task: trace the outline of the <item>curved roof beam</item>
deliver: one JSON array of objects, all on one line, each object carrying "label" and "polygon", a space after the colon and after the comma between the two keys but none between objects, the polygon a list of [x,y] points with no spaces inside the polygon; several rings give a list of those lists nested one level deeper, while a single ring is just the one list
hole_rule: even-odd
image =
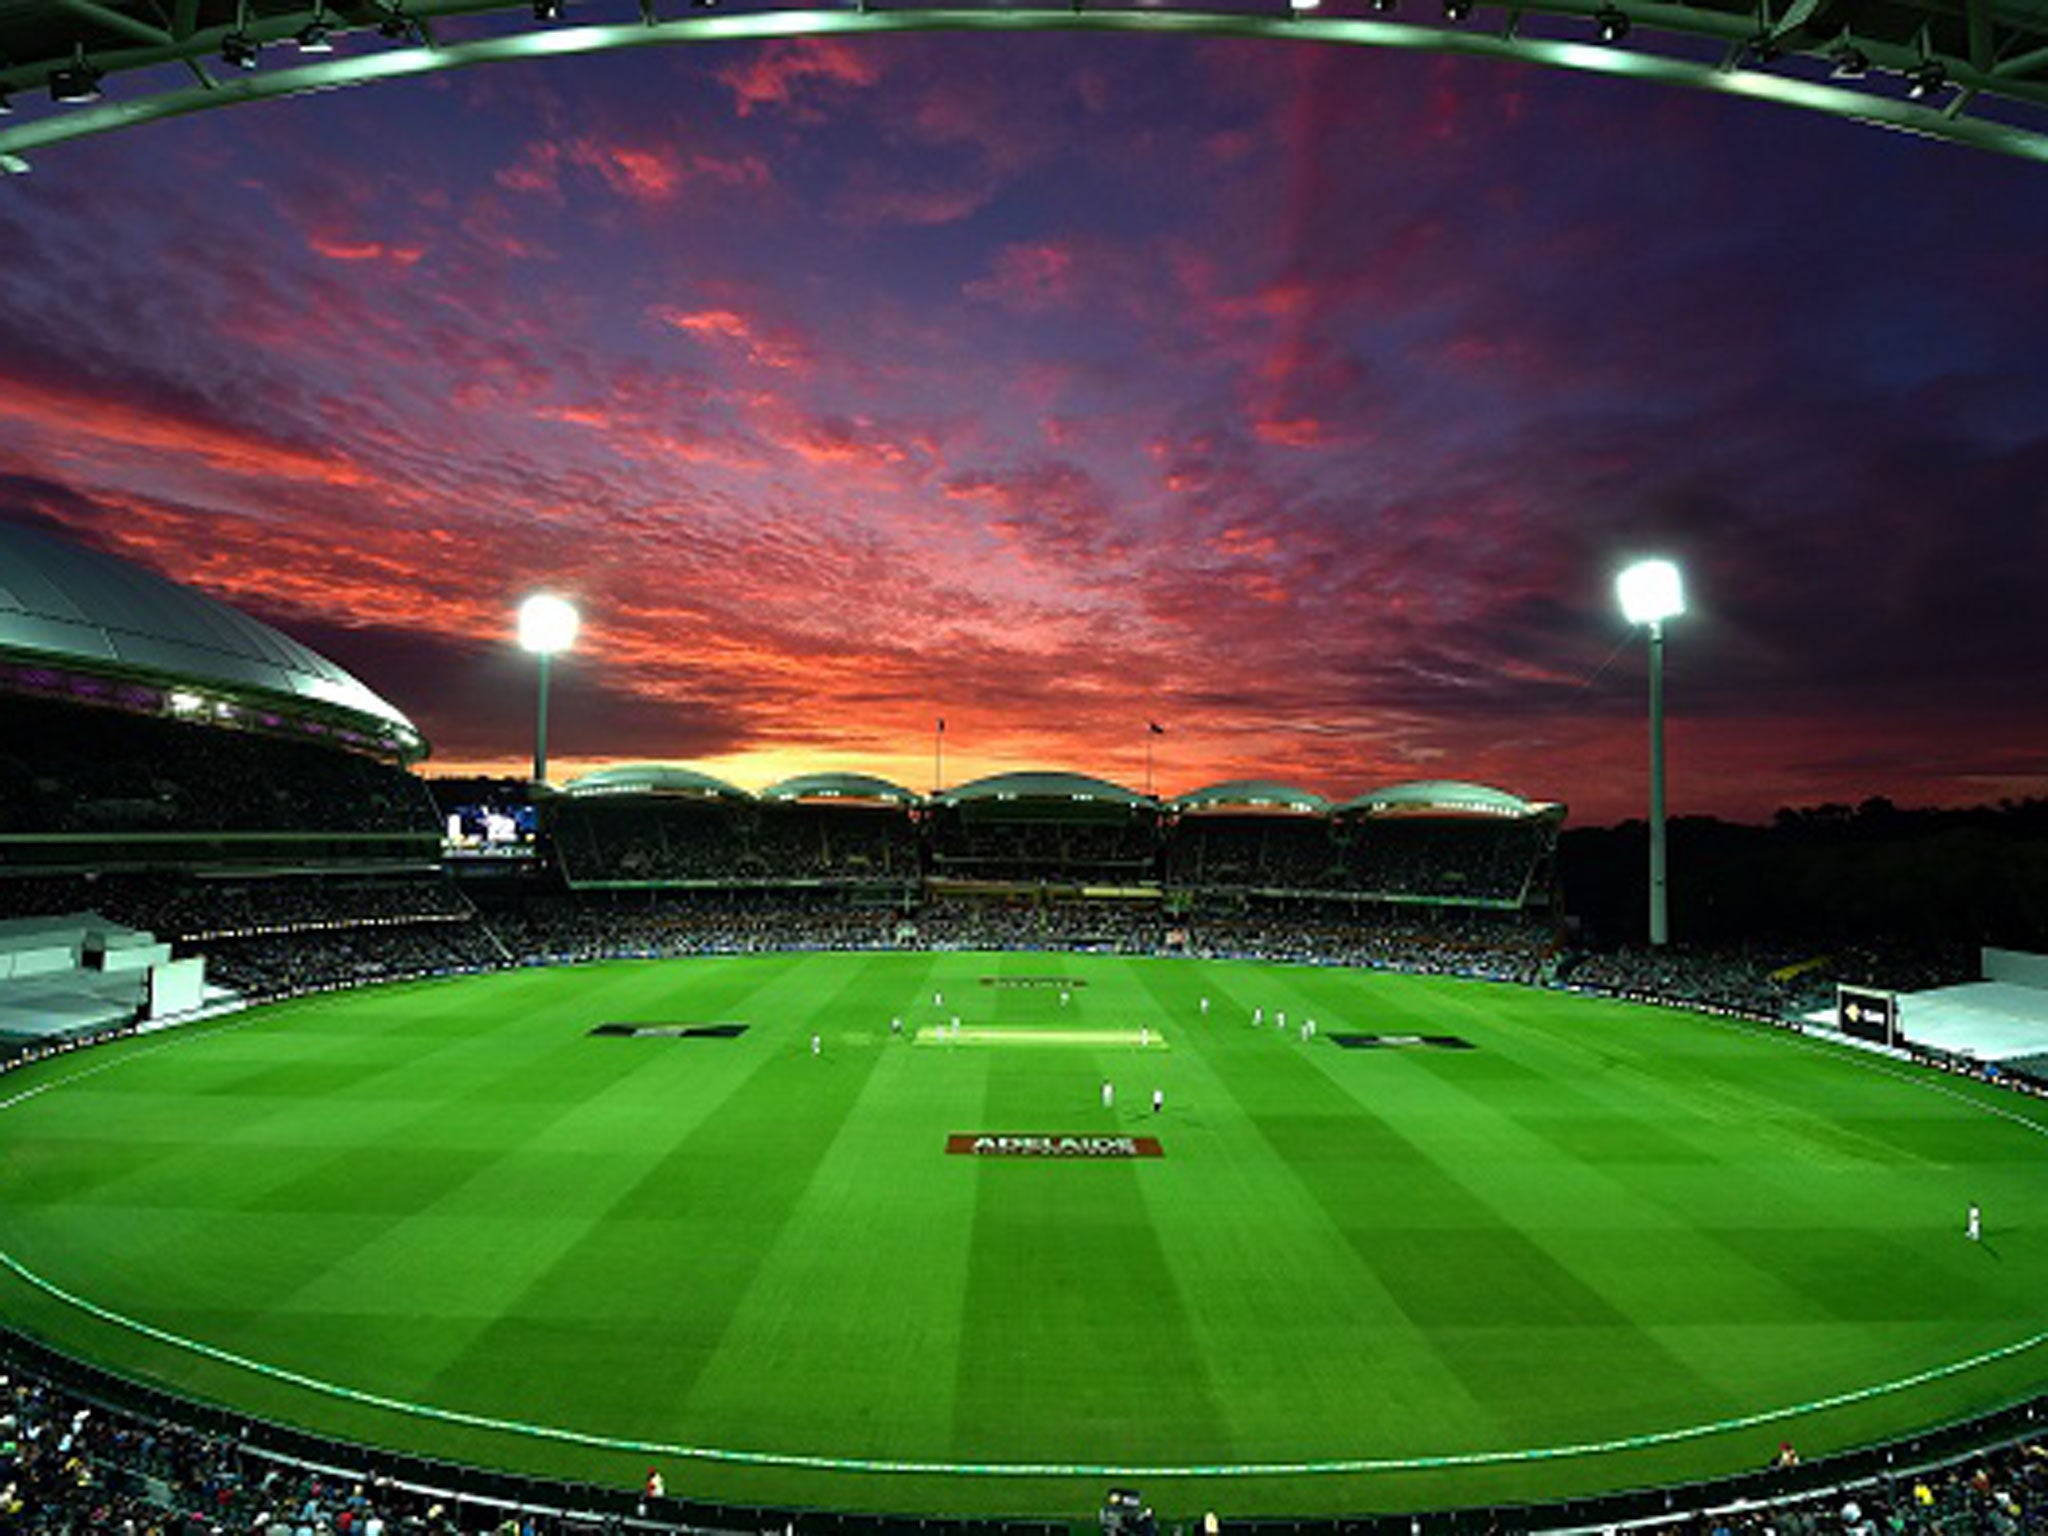
[{"label": "curved roof beam", "polygon": [[[204,110],[495,62],[636,47],[805,36],[919,32],[1097,31],[1242,36],[1492,57],[1749,97],[2036,161],[2048,161],[2048,34],[2009,28],[2002,59],[1989,15],[1975,7],[1960,54],[1935,51],[1926,25],[1909,38],[1880,41],[1835,30],[1825,37],[1793,8],[1774,22],[1757,15],[1640,0],[1623,10],[1631,32],[1714,40],[1723,50],[1714,61],[1677,57],[1623,45],[1521,35],[1528,16],[1567,17],[1593,27],[1618,6],[1566,0],[1509,9],[1501,32],[1275,9],[1274,13],[1082,8],[1082,0],[1047,8],[872,10],[776,9],[661,20],[647,0],[640,20],[538,27],[503,36],[392,47],[249,72],[135,98],[54,110],[0,129],[0,169],[26,171],[28,153],[71,140]],[[91,69],[107,74],[177,61],[197,69],[238,26],[217,25],[179,37],[128,19],[118,31],[130,45],[87,54]],[[1872,73],[1849,84],[1804,78],[1774,66],[1782,57],[1825,62],[1850,46]],[[285,44],[317,14],[310,8],[250,20],[245,35],[261,45]],[[526,11],[494,0],[390,9],[389,15],[421,25],[449,15]],[[0,75],[0,92],[40,88],[65,55],[30,64],[19,53]],[[1970,115],[1971,106],[1986,97],[2040,113],[2038,129]],[[1870,80],[1896,82],[1933,66],[1939,82],[1919,100],[1884,94]],[[110,10],[95,0],[56,0],[55,14]],[[141,30],[166,40],[143,43]]]},{"label": "curved roof beam", "polygon": [[743,789],[713,775],[678,764],[653,762],[610,765],[590,771],[562,785],[562,795],[571,801],[624,796],[673,795],[751,804],[756,798]]},{"label": "curved roof beam", "polygon": [[1158,801],[1119,784],[1090,775],[1058,770],[1000,772],[951,787],[930,797],[928,803],[939,807],[1005,800],[1090,800],[1138,808],[1155,807]]}]

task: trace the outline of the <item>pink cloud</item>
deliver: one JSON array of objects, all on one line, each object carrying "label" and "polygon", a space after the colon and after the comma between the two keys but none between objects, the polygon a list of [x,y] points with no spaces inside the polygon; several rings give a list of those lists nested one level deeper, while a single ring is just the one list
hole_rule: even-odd
[{"label": "pink cloud", "polygon": [[1075,256],[1071,247],[1051,241],[1008,245],[996,254],[988,276],[965,285],[964,291],[969,297],[988,301],[1027,314],[1069,305],[1075,297]]},{"label": "pink cloud", "polygon": [[659,322],[700,342],[736,352],[754,364],[780,370],[805,369],[813,359],[810,348],[792,334],[770,330],[731,307],[713,307],[690,310],[672,306],[658,306],[652,313]]},{"label": "pink cloud", "polygon": [[1131,550],[1128,534],[1119,528],[1110,497],[1103,486],[1085,470],[1070,462],[1052,461],[1014,470],[966,472],[948,479],[944,488],[947,497],[980,506],[989,514],[988,526],[1027,558],[1062,566],[1121,562]]},{"label": "pink cloud", "polygon": [[586,135],[562,140],[537,140],[525,146],[516,159],[495,174],[495,184],[506,190],[557,199],[561,198],[564,169],[575,168],[594,174],[609,191],[634,202],[654,206],[671,203],[691,187],[760,189],[773,183],[769,164],[756,153],[722,155],[703,150],[682,151],[667,143],[651,144]]},{"label": "pink cloud", "polygon": [[308,238],[309,247],[317,254],[327,259],[344,262],[386,262],[399,267],[415,266],[425,255],[424,247],[415,245],[405,246],[365,240],[351,241],[329,236],[313,235]]},{"label": "pink cloud", "polygon": [[920,473],[938,457],[939,443],[928,431],[885,423],[864,415],[807,414],[784,402],[772,402],[756,415],[755,427],[770,446],[816,469]]},{"label": "pink cloud", "polygon": [[299,448],[233,425],[206,422],[134,402],[98,396],[29,379],[0,377],[0,420],[10,420],[51,433],[61,441],[82,436],[120,447],[191,457],[213,469],[237,475],[349,486],[365,486],[372,478],[357,462],[339,451]]},{"label": "pink cloud", "polygon": [[862,229],[894,225],[926,227],[957,223],[980,211],[994,199],[1000,187],[992,177],[976,174],[963,181],[920,186],[891,183],[878,170],[871,168],[850,180],[845,192],[835,201],[834,216],[842,223]]},{"label": "pink cloud", "polygon": [[745,61],[722,70],[718,79],[732,91],[739,115],[747,116],[759,107],[803,108],[803,98],[813,93],[866,88],[880,79],[881,69],[874,52],[837,39],[807,38],[774,42],[748,55]]}]

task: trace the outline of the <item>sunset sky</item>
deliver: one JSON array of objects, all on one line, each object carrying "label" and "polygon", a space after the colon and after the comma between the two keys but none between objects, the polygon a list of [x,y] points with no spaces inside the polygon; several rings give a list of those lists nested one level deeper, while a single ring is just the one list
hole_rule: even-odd
[{"label": "sunset sky", "polygon": [[1162,792],[1254,776],[1342,795],[1417,776],[1475,779],[1569,805],[1581,824],[1641,813],[1644,652],[1614,609],[1612,574],[1636,552],[1684,562],[1696,610],[1671,630],[1672,810],[1752,818],[1829,799],[1964,804],[2048,790],[2048,169],[1758,104],[1494,63],[1265,42],[1093,36],[909,36],[668,49],[505,66],[196,117],[49,151],[0,193],[0,514],[98,542],[250,610],[331,655],[411,715],[435,745],[430,771],[517,770],[531,748],[533,666],[509,641],[517,599],[543,585],[583,606],[585,638],[557,668],[551,743],[558,777],[604,761],[680,760],[754,787],[804,769],[855,768],[930,788],[934,720],[946,718],[944,778],[1059,766],[1142,785],[1149,738]]}]

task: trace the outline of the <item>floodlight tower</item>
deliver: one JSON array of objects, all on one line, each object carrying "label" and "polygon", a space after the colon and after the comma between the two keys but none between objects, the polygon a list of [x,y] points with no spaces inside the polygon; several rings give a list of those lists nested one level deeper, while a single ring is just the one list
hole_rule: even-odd
[{"label": "floodlight tower", "polygon": [[1667,559],[1645,559],[1622,570],[1617,580],[1617,594],[1625,616],[1631,624],[1647,626],[1649,650],[1650,800],[1649,825],[1649,943],[1661,947],[1669,942],[1668,924],[1663,685],[1664,620],[1684,613],[1683,583],[1678,567]]},{"label": "floodlight tower", "polygon": [[541,592],[525,599],[518,612],[518,644],[538,657],[538,698],[533,776],[535,783],[545,784],[547,769],[547,728],[551,656],[572,646],[581,620],[576,608],[561,597]]}]

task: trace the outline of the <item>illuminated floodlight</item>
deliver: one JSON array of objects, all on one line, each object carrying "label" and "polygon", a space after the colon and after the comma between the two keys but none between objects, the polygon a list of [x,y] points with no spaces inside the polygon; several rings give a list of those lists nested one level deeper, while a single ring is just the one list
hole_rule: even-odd
[{"label": "illuminated floodlight", "polygon": [[1645,559],[1625,568],[1617,578],[1616,591],[1624,615],[1631,624],[1658,624],[1665,619],[1682,615],[1685,610],[1681,573],[1673,562],[1663,559]]},{"label": "illuminated floodlight", "polygon": [[580,617],[575,607],[563,598],[546,592],[527,597],[518,612],[518,643],[523,649],[543,655],[558,653],[567,649],[573,644],[580,625]]},{"label": "illuminated floodlight", "polygon": [[540,593],[528,597],[519,607],[517,631],[519,645],[538,657],[538,691],[533,780],[540,785],[546,783],[548,706],[551,657],[573,645],[581,620],[575,606],[554,594]]},{"label": "illuminated floodlight", "polygon": [[1648,934],[1652,947],[1664,946],[1669,940],[1667,889],[1666,803],[1663,688],[1664,621],[1685,612],[1682,578],[1676,564],[1664,559],[1645,559],[1629,566],[1617,576],[1617,594],[1625,616],[1631,624],[1646,627],[1649,653],[1649,708],[1650,766]]}]

